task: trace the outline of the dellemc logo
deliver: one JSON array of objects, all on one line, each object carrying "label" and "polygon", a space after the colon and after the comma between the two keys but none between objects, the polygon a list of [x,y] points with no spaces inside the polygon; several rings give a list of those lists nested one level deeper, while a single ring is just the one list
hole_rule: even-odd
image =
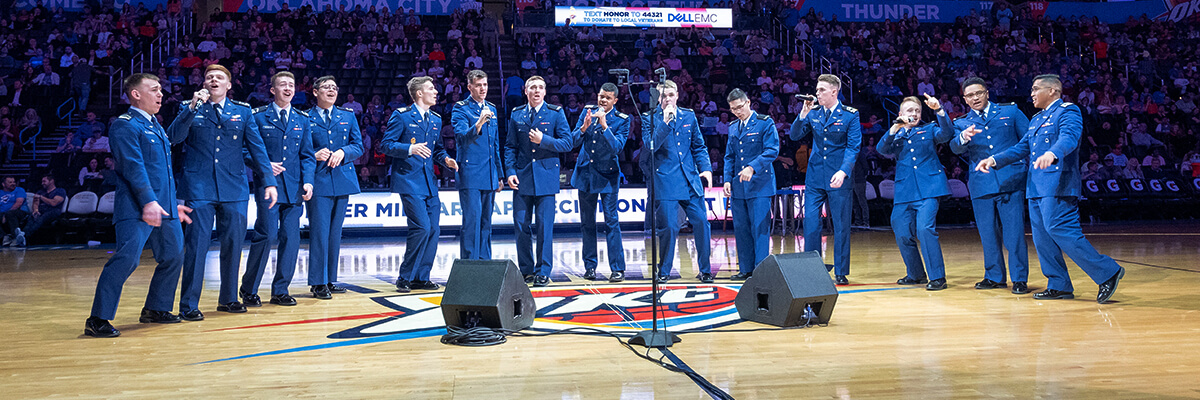
[{"label": "dellemc logo", "polygon": [[[650,328],[652,321],[652,292],[645,286],[625,287],[574,286],[532,291],[537,308],[537,316],[531,329],[547,331],[583,326],[614,332],[632,332]],[[673,330],[711,329],[740,322],[734,303],[739,286],[668,285],[659,292],[659,318]],[[388,313],[391,317],[332,334],[328,338],[347,339],[403,334],[408,338],[429,337],[443,334],[445,325],[440,308],[442,293],[377,297],[372,300],[397,312]]]}]

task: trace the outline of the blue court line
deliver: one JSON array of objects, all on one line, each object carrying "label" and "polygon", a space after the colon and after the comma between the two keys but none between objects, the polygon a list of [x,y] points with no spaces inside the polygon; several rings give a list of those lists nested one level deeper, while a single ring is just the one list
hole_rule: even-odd
[{"label": "blue court line", "polygon": [[430,337],[444,335],[447,330],[443,327],[381,336],[380,336],[315,345],[281,350],[258,353],[240,356],[195,363],[190,365],[197,365],[236,360],[266,356],[286,354],[307,351],[326,349],[357,345],[379,343],[423,337]]}]

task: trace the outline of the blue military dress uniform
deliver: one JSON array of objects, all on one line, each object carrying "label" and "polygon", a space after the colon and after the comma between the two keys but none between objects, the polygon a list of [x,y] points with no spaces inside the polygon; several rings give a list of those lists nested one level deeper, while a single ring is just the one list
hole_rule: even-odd
[{"label": "blue military dress uniform", "polygon": [[[628,115],[614,109],[607,112],[605,119],[608,128],[603,128],[595,117],[586,131],[581,129],[586,116],[580,116],[573,133],[576,144],[581,146],[570,184],[579,191],[581,227],[581,234],[583,242],[583,259],[586,270],[594,271],[598,264],[596,213],[598,203],[604,214],[606,231],[607,256],[611,272],[618,272],[626,270],[618,210],[618,197],[621,175],[618,158],[628,138],[630,120]],[[598,109],[590,106],[584,113],[592,113]]]},{"label": "blue military dress uniform", "polygon": [[336,167],[329,167],[326,162],[317,161],[314,170],[314,194],[307,204],[309,220],[310,239],[308,284],[312,286],[331,284],[337,281],[337,272],[340,250],[342,228],[349,196],[360,192],[356,171],[353,161],[362,155],[364,151],[359,125],[352,110],[342,107],[334,107],[329,110],[314,107],[308,111],[314,153],[324,148],[334,152],[341,150],[345,153],[342,163]]},{"label": "blue military dress uniform", "polygon": [[[1008,272],[1013,282],[1026,282],[1028,277],[1028,247],[1024,236],[1025,212],[1025,189],[1028,167],[1025,163],[1017,163],[984,174],[971,168],[968,184],[976,225],[980,235],[984,255],[985,279],[1002,283],[1006,280],[1004,256],[1001,245],[1008,250]],[[1028,129],[1029,120],[1014,103],[996,104],[989,102],[983,112],[971,111],[955,120],[956,131],[960,132],[973,125],[981,131],[964,144],[961,135],[951,140],[950,147],[955,154],[967,154],[971,166],[976,165],[994,153],[1011,147],[1017,143]]]},{"label": "blue military dress uniform", "polygon": [[[821,207],[828,204],[834,232],[834,275],[844,276],[849,274],[850,245],[849,241],[852,210],[853,169],[861,144],[861,119],[857,109],[839,103],[829,110],[822,108],[810,111],[805,118],[797,118],[792,125],[789,134],[791,140],[796,141],[813,134],[813,144],[807,169],[804,199],[804,251],[821,250]],[[831,178],[838,171],[844,172],[846,176],[842,186],[838,188],[829,187]]]},{"label": "blue military dress uniform", "polygon": [[[173,308],[175,289],[183,259],[183,234],[176,208],[176,188],[173,176],[170,143],[165,131],[150,115],[131,107],[129,111],[115,119],[110,128],[110,145],[114,158],[117,177],[114,204],[114,220],[117,244],[112,256],[104,266],[97,283],[91,315],[106,320],[114,318],[124,283],[139,264],[144,246],[149,243],[158,264],[152,277],[145,305],[148,310],[170,312]],[[153,227],[141,220],[143,206],[155,201],[170,215],[163,216],[160,227]]]},{"label": "blue military dress uniform", "polygon": [[[560,162],[559,154],[572,151],[575,141],[561,106],[544,103],[535,109],[527,104],[513,108],[508,123],[504,162],[507,176],[515,176],[519,179],[518,189],[514,197],[514,223],[517,230],[518,264],[523,275],[550,276],[553,265],[553,227],[555,219],[555,196],[559,191]],[[529,139],[529,133],[534,127],[543,133],[542,143],[536,144]],[[536,213],[537,223],[537,257],[535,261],[532,238],[535,229],[531,212]]]},{"label": "blue military dress uniform", "polygon": [[680,227],[678,212],[682,206],[693,229],[699,270],[703,274],[711,274],[710,226],[707,220],[707,209],[704,187],[698,174],[711,171],[711,162],[694,111],[679,107],[672,122],[664,122],[663,110],[658,108],[643,114],[641,123],[645,144],[650,150],[645,152],[653,155],[653,171],[647,172],[654,177],[654,203],[658,228],[657,233],[659,244],[658,255],[662,266],[659,272],[660,279],[669,277],[673,268],[676,244]]},{"label": "blue military dress uniform", "polygon": [[248,104],[226,98],[222,104],[210,103],[200,104],[193,110],[190,106],[191,100],[181,102],[181,110],[168,129],[172,144],[184,143],[183,170],[177,196],[193,209],[191,216],[192,222],[185,229],[185,257],[182,274],[181,313],[197,310],[202,288],[204,272],[215,216],[220,245],[220,290],[218,302],[223,305],[238,301],[238,275],[240,267],[240,255],[247,226],[247,201],[250,195],[245,173],[243,151],[248,151],[251,169],[263,176],[262,187],[277,186],[263,142]]},{"label": "blue military dress uniform", "polygon": [[936,218],[939,207],[939,198],[951,195],[944,169],[937,154],[937,145],[951,140],[956,133],[949,118],[944,111],[938,113],[937,123],[930,123],[914,128],[901,128],[894,133],[886,133],[876,146],[880,154],[896,156],[895,195],[891,223],[897,245],[907,268],[907,278],[918,280],[936,280],[945,278],[945,266],[936,227]]},{"label": "blue military dress uniform", "polygon": [[[407,218],[407,241],[403,260],[400,266],[398,279],[410,282],[428,282],[436,254],[440,229],[441,204],[439,199],[437,181],[434,171],[434,163],[446,165],[447,155],[441,143],[440,131],[442,126],[442,116],[431,110],[426,110],[423,114],[417,106],[395,109],[389,119],[386,132],[381,143],[381,151],[392,158],[391,171],[391,191],[400,195],[404,212]],[[432,152],[431,157],[427,158],[409,154],[410,147],[417,144],[426,144]]]},{"label": "blue military dress uniform", "polygon": [[299,220],[303,212],[303,184],[313,184],[315,163],[308,113],[289,107],[286,111],[273,104],[252,110],[271,162],[281,163],[285,171],[275,176],[278,195],[276,207],[271,207],[263,195],[262,177],[256,174],[253,181],[257,215],[247,260],[247,270],[243,277],[240,291],[242,295],[251,294],[256,295],[263,276],[272,246],[278,242],[275,273],[271,291],[272,296],[289,294],[288,288],[293,277],[297,261],[300,242]]},{"label": "blue military dress uniform", "polygon": [[[778,155],[780,145],[778,132],[771,117],[753,112],[746,120],[732,123],[729,129],[729,137],[724,158],[724,181],[730,184],[730,204],[734,226],[739,272],[745,274],[751,274],[757,264],[770,255],[770,225],[771,197],[777,192],[773,163]],[[755,173],[749,181],[742,182],[738,175],[746,167],[751,167]]]},{"label": "blue military dress uniform", "polygon": [[1098,252],[1083,235],[1079,224],[1078,199],[1081,194],[1078,149],[1082,133],[1082,119],[1079,107],[1059,99],[1031,118],[1030,124],[1020,142],[999,154],[993,155],[997,168],[1019,162],[1032,162],[1047,152],[1054,154],[1057,160],[1046,169],[1030,169],[1026,190],[1034,242],[1043,273],[1048,279],[1048,289],[1073,293],[1073,287],[1062,256],[1064,252],[1099,285],[1117,275],[1121,268],[1113,259]]},{"label": "blue military dress uniform", "polygon": [[[496,106],[490,102],[478,103],[469,98],[455,104],[450,118],[455,134],[458,169],[456,173],[456,183],[462,210],[462,221],[460,247],[460,258],[465,259],[491,259],[491,242],[492,218],[495,207],[495,194],[499,187],[503,167],[501,159]],[[476,131],[475,123],[486,106],[494,115]]]}]

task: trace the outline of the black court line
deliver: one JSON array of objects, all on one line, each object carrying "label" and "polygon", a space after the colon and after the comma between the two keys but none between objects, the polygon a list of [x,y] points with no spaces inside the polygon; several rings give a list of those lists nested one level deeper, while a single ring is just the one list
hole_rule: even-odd
[{"label": "black court line", "polygon": [[693,370],[667,348],[663,347],[658,349],[680,369],[686,371],[688,376],[711,397],[716,400],[733,398],[732,396],[718,388],[702,376]]},{"label": "black court line", "polygon": [[1196,273],[1200,273],[1200,270],[1195,270],[1183,268],[1164,266],[1152,264],[1142,263],[1133,261],[1118,259],[1114,258],[1114,262],[1115,261],[1122,263],[1133,264],[1137,265],[1150,267],[1154,268],[1172,270],[1186,272]]},{"label": "black court line", "polygon": [[337,285],[347,289],[347,290],[362,294],[367,294],[380,293],[380,291],[356,285],[344,283],[340,283]]}]

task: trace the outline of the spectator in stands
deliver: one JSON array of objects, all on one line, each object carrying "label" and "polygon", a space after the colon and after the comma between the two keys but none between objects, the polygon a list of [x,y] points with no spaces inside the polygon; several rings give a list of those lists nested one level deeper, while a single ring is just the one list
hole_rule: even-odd
[{"label": "spectator in stands", "polygon": [[109,140],[107,136],[104,136],[103,128],[98,130],[94,130],[92,137],[86,140],[81,150],[88,153],[105,153],[110,152]]},{"label": "spectator in stands", "polygon": [[203,60],[192,51],[188,51],[186,57],[179,61],[179,66],[183,68],[197,68],[202,64]]},{"label": "spectator in stands", "polygon": [[1139,163],[1136,158],[1133,158],[1128,160],[1126,167],[1122,171],[1122,177],[1126,179],[1146,179]]},{"label": "spectator in stands", "polygon": [[23,88],[25,85],[22,80],[19,79],[13,82],[13,88],[11,96],[7,99],[10,100],[6,103],[11,106],[18,107],[23,106],[22,101]]},{"label": "spectator in stands", "polygon": [[1172,171],[1164,168],[1162,168],[1162,162],[1157,158],[1153,158],[1150,163],[1150,167],[1144,171],[1143,170],[1145,179],[1173,179],[1178,177],[1178,175]]},{"label": "spectator in stands", "polygon": [[53,71],[51,65],[43,64],[43,72],[37,75],[32,81],[33,84],[37,86],[56,86],[60,84],[61,80],[59,75]]},{"label": "spectator in stands", "polygon": [[356,116],[360,116],[363,112],[363,108],[362,104],[357,102],[353,94],[347,94],[347,100],[342,107],[352,110]]},{"label": "spectator in stands", "polygon": [[1105,180],[1122,176],[1122,168],[1115,166],[1114,156],[1113,154],[1109,154],[1104,157],[1102,167],[1100,167],[1098,172],[1100,179]]},{"label": "spectator in stands", "polygon": [[30,207],[32,219],[25,228],[23,232],[18,230],[14,239],[14,246],[22,247],[26,246],[26,234],[33,235],[42,227],[55,221],[62,213],[62,205],[66,198],[66,190],[56,187],[55,178],[51,173],[42,178],[42,185],[43,189],[38,191],[32,198]]},{"label": "spectator in stands", "polygon": [[6,247],[12,245],[17,235],[23,235],[20,228],[21,225],[28,214],[25,210],[26,193],[24,189],[17,185],[16,177],[10,176],[5,176],[0,187],[0,229],[3,235],[3,241],[2,245]]},{"label": "spectator in stands", "polygon": [[89,159],[88,165],[82,168],[79,173],[78,178],[79,185],[82,187],[86,186],[86,182],[93,179],[102,181],[103,177],[99,161],[95,158]]},{"label": "spectator in stands", "polygon": [[117,181],[120,179],[115,170],[115,159],[111,156],[106,156],[104,160],[104,169],[101,170],[102,180],[99,193],[107,193],[116,190]]},{"label": "spectator in stands", "polygon": [[1123,147],[1119,144],[1116,146],[1114,146],[1110,154],[1106,156],[1106,161],[1111,156],[1115,167],[1122,168],[1126,166],[1129,157],[1123,154]]},{"label": "spectator in stands", "polygon": [[1190,151],[1182,158],[1182,162],[1180,164],[1180,174],[1185,177],[1200,177],[1200,143],[1195,148]]},{"label": "spectator in stands", "polygon": [[17,136],[18,133],[12,123],[11,118],[7,117],[0,117],[0,151],[3,151],[3,157],[0,161],[0,165],[5,164],[11,161],[18,141]]},{"label": "spectator in stands", "polygon": [[29,108],[25,110],[22,118],[18,122],[17,131],[19,135],[27,129],[34,131],[40,129],[41,124],[41,120],[37,112],[34,108]]},{"label": "spectator in stands", "polygon": [[1085,164],[1085,169],[1083,175],[1081,176],[1081,180],[1088,181],[1088,180],[1101,181],[1106,180],[1107,177],[1105,175],[1102,171],[1102,167],[1098,164]]},{"label": "spectator in stands", "polygon": [[1100,160],[1099,154],[1095,152],[1091,152],[1089,155],[1089,160],[1084,163],[1081,168],[1081,171],[1085,172],[1091,171],[1094,165],[1097,169],[1103,166]]}]

